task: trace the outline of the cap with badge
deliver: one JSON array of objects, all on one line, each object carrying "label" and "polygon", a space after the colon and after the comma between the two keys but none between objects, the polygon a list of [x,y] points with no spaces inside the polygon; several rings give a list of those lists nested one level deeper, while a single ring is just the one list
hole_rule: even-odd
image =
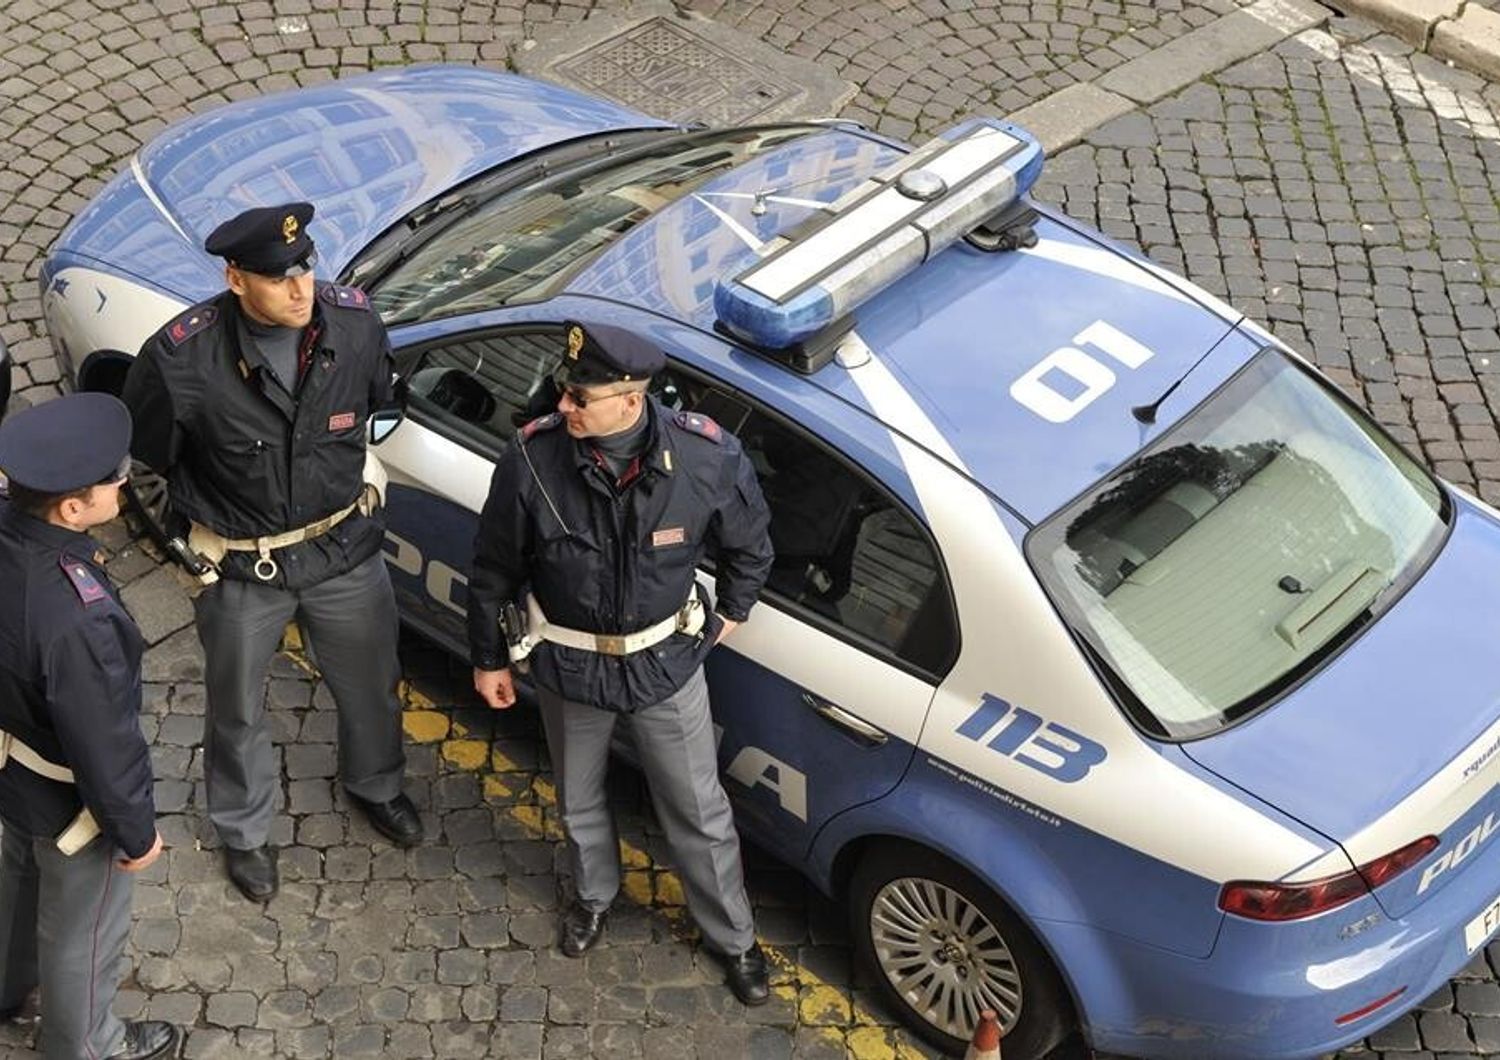
[{"label": "cap with badge", "polygon": [[225,258],[230,264],[245,271],[270,277],[297,277],[311,272],[317,260],[314,246],[305,229],[314,216],[314,206],[306,201],[281,205],[248,209],[218,225],[205,240],[205,249],[211,254]]},{"label": "cap with badge", "polygon": [[589,386],[646,379],[665,368],[666,358],[659,348],[626,329],[610,325],[598,324],[587,326],[570,322],[565,325],[566,350],[556,374],[559,385]]},{"label": "cap with badge", "polygon": [[40,493],[60,494],[123,478],[129,467],[129,450],[132,422],[125,404],[109,394],[91,392],[70,394],[18,412],[0,425],[0,471],[9,481]]}]

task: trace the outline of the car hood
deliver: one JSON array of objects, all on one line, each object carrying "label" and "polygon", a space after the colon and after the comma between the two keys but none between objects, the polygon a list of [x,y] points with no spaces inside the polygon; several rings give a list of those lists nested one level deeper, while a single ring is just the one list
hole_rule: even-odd
[{"label": "car hood", "polygon": [[1206,768],[1343,845],[1355,864],[1365,864],[1430,833],[1447,844],[1451,830],[1500,806],[1500,755],[1494,747],[1500,728],[1500,679],[1490,665],[1495,643],[1500,639],[1500,523],[1492,513],[1457,495],[1453,529],[1434,562],[1403,597],[1321,671],[1262,714],[1217,735],[1184,744],[1185,752]]},{"label": "car hood", "polygon": [[377,72],[298,91],[278,93],[221,107],[175,124],[153,140],[64,233],[56,248],[139,276],[191,301],[222,288],[222,264],[201,250],[204,239],[217,224],[248,207],[306,199],[318,210],[309,228],[320,255],[319,275],[336,276],[359,250],[420,204],[492,167],[553,144],[621,128],[661,127],[664,123],[616,105],[549,84],[467,66],[415,66]]}]

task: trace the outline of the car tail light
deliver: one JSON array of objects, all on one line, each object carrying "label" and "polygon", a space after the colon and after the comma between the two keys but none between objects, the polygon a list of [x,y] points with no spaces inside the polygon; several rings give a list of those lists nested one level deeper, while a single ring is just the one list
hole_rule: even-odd
[{"label": "car tail light", "polygon": [[1261,921],[1291,921],[1316,915],[1347,903],[1386,883],[1420,861],[1439,844],[1436,836],[1426,836],[1393,852],[1350,871],[1311,881],[1292,883],[1248,881],[1231,881],[1222,888],[1218,904],[1226,912]]}]

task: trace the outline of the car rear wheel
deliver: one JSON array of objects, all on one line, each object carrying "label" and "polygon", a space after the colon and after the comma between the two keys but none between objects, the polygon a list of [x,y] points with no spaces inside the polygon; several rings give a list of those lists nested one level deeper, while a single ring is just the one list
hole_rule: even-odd
[{"label": "car rear wheel", "polygon": [[1040,1060],[1074,1030],[1075,1020],[1068,992],[1041,945],[1005,903],[967,871],[917,846],[891,843],[874,850],[861,861],[851,883],[851,917],[856,952],[878,993],[918,1035],[949,1054],[963,1055],[982,1010],[993,1009],[1000,1019],[1005,1060]]}]

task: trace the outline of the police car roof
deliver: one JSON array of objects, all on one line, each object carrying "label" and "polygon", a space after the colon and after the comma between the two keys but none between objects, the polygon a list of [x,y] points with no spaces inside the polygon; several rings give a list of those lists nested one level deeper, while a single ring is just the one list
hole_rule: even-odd
[{"label": "police car roof", "polygon": [[[1250,356],[1258,344],[1245,337],[1226,338],[1239,315],[1128,254],[1045,209],[1036,226],[1038,245],[1027,250],[987,253],[961,245],[945,251],[860,305],[853,313],[857,332],[952,449],[963,469],[1029,522],[1039,521],[1157,436]],[[709,330],[715,328],[714,290],[720,278],[739,275],[775,235],[808,219],[812,202],[830,202],[900,156],[898,150],[847,131],[830,129],[792,142],[706,184],[633,229],[573,278],[567,290],[637,305]],[[1011,384],[1054,352],[1080,346],[1113,374],[1113,385],[1064,423],[1052,422],[1010,395]],[[864,391],[855,371],[833,363],[806,378],[900,430]],[[1150,351],[1143,363],[1130,369],[1078,336],[1100,321]],[[1221,345],[1162,408],[1156,424],[1142,425],[1129,410],[1154,400],[1216,343]],[[1082,390],[1078,380],[1056,371],[1044,381],[1066,400]],[[796,192],[768,195],[760,216],[750,208],[756,194],[790,185]]]}]

